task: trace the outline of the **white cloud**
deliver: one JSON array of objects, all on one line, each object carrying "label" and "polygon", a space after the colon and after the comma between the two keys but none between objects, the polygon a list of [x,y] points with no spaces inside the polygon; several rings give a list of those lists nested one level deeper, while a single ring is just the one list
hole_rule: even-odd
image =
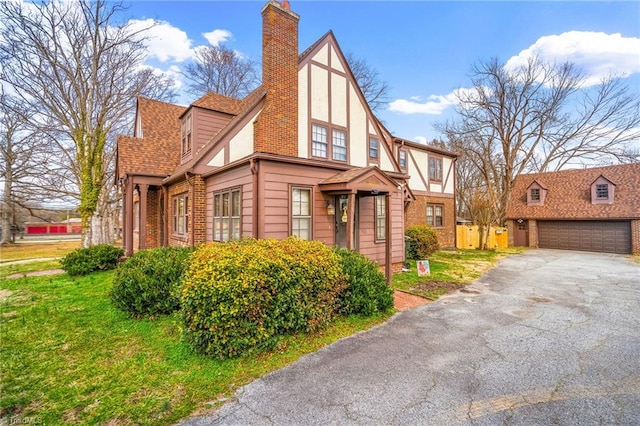
[{"label": "white cloud", "polygon": [[467,98],[475,93],[475,89],[463,88],[459,88],[446,95],[430,95],[425,102],[416,102],[412,100],[421,98],[417,96],[412,96],[410,100],[400,99],[390,102],[388,110],[402,114],[413,114],[440,115],[448,108],[459,104],[459,97]]},{"label": "white cloud", "polygon": [[232,37],[232,33],[230,31],[222,29],[217,29],[210,32],[204,33],[202,34],[212,46],[217,46],[221,43],[228,41]]},{"label": "white cloud", "polygon": [[170,61],[181,62],[185,61],[193,56],[192,40],[188,37],[187,33],[165,21],[155,21],[151,19],[143,20],[130,20],[129,24],[133,30],[140,31],[149,39],[146,42],[149,54],[149,58],[155,58],[162,62],[166,62]]},{"label": "white cloud", "polygon": [[423,136],[415,136],[413,139],[415,142],[423,144],[427,144],[427,138]]},{"label": "white cloud", "polygon": [[586,85],[598,84],[603,78],[613,74],[618,74],[628,75],[640,72],[640,38],[630,37],[623,37],[620,33],[608,34],[601,32],[571,31],[556,35],[550,35],[541,37],[532,45],[507,61],[506,68],[513,69],[525,63],[532,56],[538,56],[543,60],[562,62],[569,61],[579,66],[586,74]]}]

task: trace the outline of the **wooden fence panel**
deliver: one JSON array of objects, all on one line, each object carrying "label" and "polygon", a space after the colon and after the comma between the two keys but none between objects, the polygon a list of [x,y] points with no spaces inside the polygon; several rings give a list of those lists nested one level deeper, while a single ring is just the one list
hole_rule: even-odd
[{"label": "wooden fence panel", "polygon": [[[476,224],[471,226],[465,225],[457,225],[456,230],[456,234],[457,248],[462,249],[476,249],[480,247],[480,237],[479,228]],[[508,247],[508,238],[507,229],[504,227],[496,227],[492,226],[490,229],[490,233],[488,243],[488,248],[491,249]]]}]

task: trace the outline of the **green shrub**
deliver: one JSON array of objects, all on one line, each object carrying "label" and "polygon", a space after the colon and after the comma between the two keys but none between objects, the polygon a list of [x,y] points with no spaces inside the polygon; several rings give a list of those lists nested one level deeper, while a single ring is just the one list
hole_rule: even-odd
[{"label": "green shrub", "polygon": [[113,305],[134,317],[151,316],[169,314],[179,309],[180,303],[180,294],[179,290],[182,277],[188,265],[189,259],[195,248],[190,247],[163,247],[136,252],[116,269],[114,276],[114,283],[111,292],[111,298]]},{"label": "green shrub", "polygon": [[416,225],[407,228],[405,232],[405,245],[405,251],[406,259],[411,260],[419,260],[428,258],[430,255],[439,250],[439,245],[436,232],[431,227],[424,225]]},{"label": "green shrub", "polygon": [[393,291],[386,282],[386,278],[380,271],[378,265],[360,253],[344,249],[335,249],[336,253],[340,256],[343,273],[347,276],[347,286],[340,296],[340,312],[347,315],[352,314],[360,314],[369,316],[380,312],[384,312],[393,307]]},{"label": "green shrub", "polygon": [[279,335],[300,331],[314,331],[327,324],[338,310],[339,304],[338,296],[345,286],[338,255],[321,242],[290,238],[285,240],[245,240],[221,244],[213,243],[200,247],[194,254],[183,283],[181,302],[181,310],[185,328],[185,336],[200,352],[218,357],[236,356],[253,348],[266,349],[273,347]]},{"label": "green shrub", "polygon": [[100,270],[108,270],[113,269],[117,266],[119,259],[125,254],[122,248],[106,244],[102,244],[74,250],[66,255],[60,262],[64,270],[71,276],[77,276],[86,275],[92,272]]}]

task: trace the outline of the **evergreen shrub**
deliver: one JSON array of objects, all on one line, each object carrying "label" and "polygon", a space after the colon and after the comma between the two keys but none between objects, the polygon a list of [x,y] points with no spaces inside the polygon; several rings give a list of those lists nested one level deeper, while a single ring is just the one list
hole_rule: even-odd
[{"label": "evergreen shrub", "polygon": [[378,265],[360,253],[344,249],[334,249],[340,257],[343,272],[346,276],[347,286],[340,296],[340,312],[345,315],[354,314],[359,314],[367,316],[386,311],[393,307],[393,291],[387,283],[384,275],[379,269]]},{"label": "evergreen shrub", "polygon": [[143,250],[135,253],[124,262],[117,267],[114,276],[114,283],[111,292],[111,299],[114,306],[134,317],[154,316],[169,314],[179,309],[180,303],[180,286],[182,277],[189,263],[189,259],[195,248],[190,247],[163,247],[154,249]]},{"label": "evergreen shrub", "polygon": [[285,240],[260,240],[248,239],[220,244],[212,243],[202,246],[194,253],[183,283],[181,301],[181,309],[186,339],[200,352],[217,357],[237,356],[251,349],[270,349],[277,343],[278,336],[299,331],[314,331],[328,324],[339,308],[338,297],[345,287],[338,254],[319,241],[307,241],[292,237]]},{"label": "evergreen shrub", "polygon": [[419,260],[428,258],[432,254],[440,249],[436,232],[431,227],[424,225],[409,226],[405,231],[405,255],[407,260]]},{"label": "evergreen shrub", "polygon": [[119,259],[125,254],[122,248],[106,244],[102,244],[74,250],[60,260],[63,269],[71,276],[79,276],[86,275],[92,272],[100,270],[108,270],[113,269],[117,266]]}]

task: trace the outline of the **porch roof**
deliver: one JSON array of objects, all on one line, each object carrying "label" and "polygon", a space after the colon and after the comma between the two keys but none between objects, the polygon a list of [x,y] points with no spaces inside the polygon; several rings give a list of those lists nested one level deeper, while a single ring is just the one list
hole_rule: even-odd
[{"label": "porch roof", "polygon": [[356,168],[341,172],[318,183],[322,192],[355,192],[362,191],[369,192],[386,193],[391,192],[397,189],[399,184],[376,166],[370,166],[362,168]]}]

